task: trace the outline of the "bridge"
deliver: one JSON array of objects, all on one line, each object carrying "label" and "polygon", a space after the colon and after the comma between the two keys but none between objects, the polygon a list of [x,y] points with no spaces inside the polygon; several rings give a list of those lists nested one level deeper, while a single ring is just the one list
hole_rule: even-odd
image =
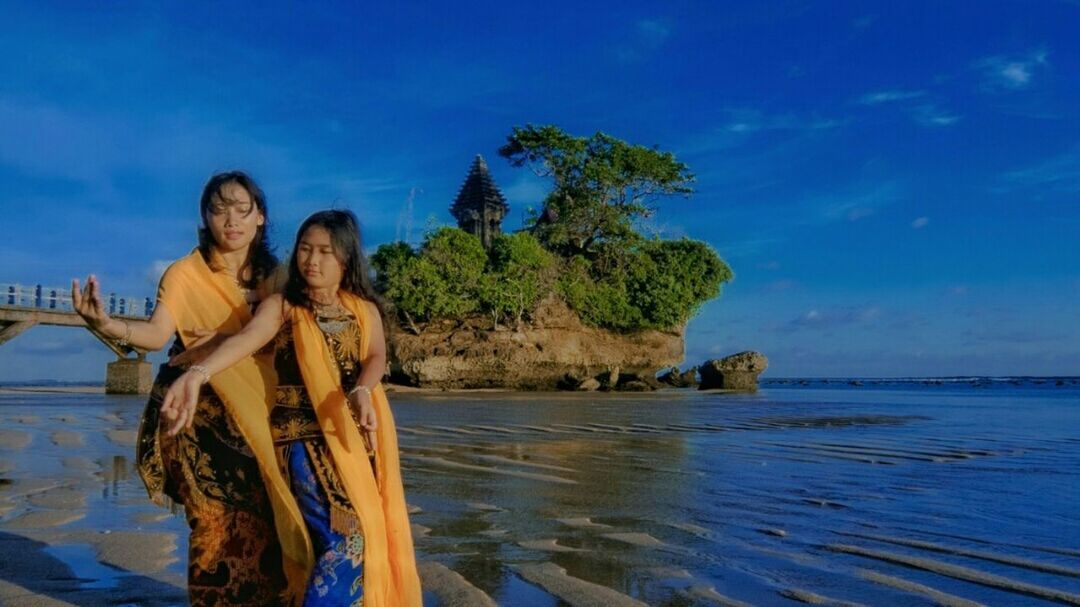
[{"label": "bridge", "polygon": [[[0,346],[36,325],[78,327],[85,328],[110,350],[117,355],[117,360],[108,364],[106,374],[106,392],[121,394],[144,394],[149,392],[152,382],[152,371],[150,363],[145,360],[146,351],[119,345],[113,340],[90,328],[86,323],[73,309],[69,287],[64,288],[36,285],[0,284]],[[154,301],[148,297],[120,297],[110,293],[105,302],[109,316],[126,320],[146,320],[153,312]]]}]

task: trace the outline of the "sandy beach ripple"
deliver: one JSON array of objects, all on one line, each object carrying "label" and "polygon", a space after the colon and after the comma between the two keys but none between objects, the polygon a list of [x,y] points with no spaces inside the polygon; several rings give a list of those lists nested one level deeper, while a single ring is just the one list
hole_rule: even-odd
[{"label": "sandy beach ripple", "polygon": [[566,570],[553,563],[521,564],[515,568],[524,579],[538,585],[573,607],[647,607],[646,603],[634,599],[613,589],[568,575]]},{"label": "sandy beach ripple", "polygon": [[1068,567],[990,552],[945,545],[916,540],[871,534],[849,533],[840,533],[840,535],[916,548],[933,552],[969,557],[1052,574],[1073,577],[1080,577],[1080,569]]},{"label": "sandy beach ripple", "polygon": [[546,539],[530,540],[518,542],[518,545],[524,548],[550,552],[572,553],[583,552],[588,552],[587,550],[570,547],[559,544],[557,539]]},{"label": "sandy beach ripple", "polygon": [[402,459],[422,463],[439,467],[464,470],[524,478],[546,482],[562,484],[577,484],[577,481],[551,475],[503,469],[492,466],[482,466],[460,463],[443,458],[414,455],[402,456]]},{"label": "sandy beach ripple", "polygon": [[27,501],[34,506],[51,510],[77,510],[85,507],[86,503],[86,492],[69,487],[58,487],[29,496]]},{"label": "sandy beach ripple", "polygon": [[546,464],[523,460],[515,459],[497,455],[477,454],[472,454],[469,456],[473,459],[511,465],[563,472],[577,472],[576,470],[569,467]]},{"label": "sandy beach ripple", "polygon": [[626,532],[626,534],[604,534],[605,538],[635,545],[645,548],[660,548],[667,544],[647,534],[638,534],[638,532]]},{"label": "sandy beach ripple", "polygon": [[936,605],[944,607],[987,607],[983,604],[952,595],[919,583],[869,570],[861,570],[857,573],[865,579],[886,586],[914,594],[920,594],[928,597],[934,601]]},{"label": "sandy beach ripple", "polygon": [[68,456],[61,459],[62,466],[66,469],[74,471],[81,471],[90,473],[100,471],[101,467],[99,464],[85,457],[79,456]]},{"label": "sandy beach ripple", "polygon": [[81,519],[85,517],[85,512],[80,512],[53,510],[31,510],[4,522],[4,528],[17,530],[51,528],[68,524]]},{"label": "sandy beach ripple", "polygon": [[31,433],[23,430],[4,429],[0,429],[0,449],[14,451],[19,451],[23,449],[31,443],[33,437]]},{"label": "sandy beach ripple", "polygon": [[812,605],[818,605],[832,607],[867,607],[860,603],[855,603],[833,599],[807,590],[793,588],[782,590],[779,594],[793,600]]},{"label": "sandy beach ripple", "polygon": [[62,447],[76,447],[84,445],[84,438],[82,434],[78,432],[66,431],[57,431],[52,433],[51,438],[51,442],[55,445]]},{"label": "sandy beach ripple", "polygon": [[419,562],[417,567],[424,590],[436,594],[442,607],[493,607],[497,605],[491,597],[471,584],[463,576],[442,564],[431,561]]},{"label": "sandy beach ripple", "polygon": [[106,433],[109,440],[114,443],[121,446],[134,448],[137,441],[137,430],[110,430]]},{"label": "sandy beach ripple", "polygon": [[684,590],[684,594],[693,600],[702,602],[719,607],[754,607],[748,603],[736,600],[718,593],[714,587],[697,585]]},{"label": "sandy beach ripple", "polygon": [[565,525],[576,528],[595,529],[611,529],[610,525],[593,522],[590,517],[581,517],[577,518],[559,518],[555,520]]},{"label": "sandy beach ripple", "polygon": [[1062,590],[1025,582],[961,566],[930,559],[842,544],[833,544],[824,546],[830,550],[929,571],[950,577],[1006,591],[1050,600],[1072,605],[1080,605],[1080,595]]}]

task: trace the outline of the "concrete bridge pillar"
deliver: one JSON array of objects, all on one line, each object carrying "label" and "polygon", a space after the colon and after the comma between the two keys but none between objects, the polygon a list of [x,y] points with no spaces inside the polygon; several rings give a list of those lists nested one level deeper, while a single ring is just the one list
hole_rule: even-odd
[{"label": "concrete bridge pillar", "polygon": [[106,381],[106,394],[148,394],[151,390],[153,379],[152,364],[145,360],[142,355],[137,358],[123,358],[107,364]]}]

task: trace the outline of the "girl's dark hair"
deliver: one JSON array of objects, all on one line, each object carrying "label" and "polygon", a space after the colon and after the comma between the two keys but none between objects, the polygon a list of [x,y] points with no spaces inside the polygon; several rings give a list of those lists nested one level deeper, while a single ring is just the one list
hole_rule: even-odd
[{"label": "girl's dark hair", "polygon": [[361,238],[358,222],[354,214],[347,210],[325,210],[314,213],[305,220],[298,229],[288,268],[288,279],[284,289],[284,297],[290,304],[310,307],[311,303],[307,291],[307,282],[297,264],[298,249],[305,232],[313,226],[321,227],[329,233],[333,250],[343,268],[343,274],[340,288],[374,303],[378,308],[381,316],[385,317],[383,304],[373,287],[370,277],[370,267],[362,249]]},{"label": "girl's dark hair", "polygon": [[251,277],[243,286],[247,288],[255,288],[258,283],[270,275],[278,265],[278,260],[271,248],[267,234],[270,224],[267,204],[264,193],[251,176],[242,171],[229,171],[213,175],[204,186],[200,201],[200,216],[203,222],[198,231],[199,249],[205,261],[209,264],[212,259],[212,252],[215,242],[206,219],[215,198],[225,201],[226,197],[223,191],[226,185],[233,183],[245,189],[254,203],[253,212],[257,210],[264,215],[264,224],[256,228],[256,235],[251,245],[248,263],[251,267]]}]

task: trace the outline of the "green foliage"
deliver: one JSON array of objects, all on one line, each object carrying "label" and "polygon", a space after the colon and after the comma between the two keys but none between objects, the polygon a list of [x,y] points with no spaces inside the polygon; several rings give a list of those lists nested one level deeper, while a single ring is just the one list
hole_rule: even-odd
[{"label": "green foliage", "polygon": [[557,261],[531,234],[525,233],[498,236],[494,241],[490,253],[484,250],[478,238],[459,229],[443,227],[429,234],[417,253],[404,243],[381,245],[371,259],[377,273],[376,285],[386,298],[392,301],[402,321],[412,322],[461,317],[477,312],[490,313],[498,324],[500,318],[512,318],[521,321],[550,290]]},{"label": "green foliage", "polygon": [[421,247],[420,257],[427,260],[436,268],[442,287],[442,296],[439,301],[440,305],[435,312],[435,317],[454,318],[473,313],[480,309],[479,291],[487,259],[487,255],[479,238],[456,228],[443,227],[428,235]]},{"label": "green foliage", "polygon": [[640,311],[631,304],[623,281],[610,276],[597,280],[591,275],[591,263],[582,256],[575,256],[566,263],[558,283],[558,290],[570,307],[575,310],[585,324],[616,330],[631,330],[643,327]]},{"label": "green foliage", "polygon": [[555,126],[516,127],[499,153],[516,166],[528,165],[554,180],[554,189],[544,201],[544,212],[533,219],[531,231],[496,237],[487,252],[478,238],[457,228],[432,229],[417,252],[403,242],[380,246],[371,261],[377,272],[376,286],[394,304],[400,318],[407,322],[453,319],[479,313],[490,314],[495,323],[525,320],[543,298],[555,292],[589,325],[620,331],[675,328],[686,323],[704,302],[719,295],[721,284],[732,279],[732,272],[712,248],[702,242],[685,239],[670,241],[643,238],[634,228],[635,221],[652,214],[652,204],[659,196],[691,193],[692,173],[670,153],[627,143],[599,132],[588,138],[571,136]]},{"label": "green foliage", "polygon": [[478,292],[487,256],[478,238],[455,228],[441,228],[427,236],[418,255],[405,242],[381,245],[371,259],[377,273],[376,284],[384,296],[393,302],[398,314],[409,322],[459,317],[479,310]]},{"label": "green foliage", "polygon": [[568,257],[579,254],[592,257],[599,242],[634,239],[633,221],[650,216],[653,211],[652,203],[661,195],[690,194],[693,177],[688,168],[670,153],[639,145],[630,144],[600,132],[588,138],[571,136],[556,126],[527,126],[514,128],[506,143],[498,152],[514,166],[530,165],[538,175],[553,177],[554,189],[544,202],[544,212],[534,219],[533,231],[545,246]]},{"label": "green foliage", "polygon": [[526,314],[532,310],[544,295],[550,292],[556,260],[554,256],[544,248],[535,237],[527,233],[518,233],[511,235],[500,235],[493,241],[489,254],[489,264],[482,291],[482,304],[493,316],[496,323],[503,317],[513,318],[520,322]]},{"label": "green foliage", "polygon": [[733,276],[731,270],[707,244],[686,239],[672,241],[653,240],[646,243],[638,254],[639,264],[628,276],[626,286],[630,301],[640,312],[647,325],[656,328],[671,328],[686,323],[702,303],[719,295],[721,283],[729,281]]}]

